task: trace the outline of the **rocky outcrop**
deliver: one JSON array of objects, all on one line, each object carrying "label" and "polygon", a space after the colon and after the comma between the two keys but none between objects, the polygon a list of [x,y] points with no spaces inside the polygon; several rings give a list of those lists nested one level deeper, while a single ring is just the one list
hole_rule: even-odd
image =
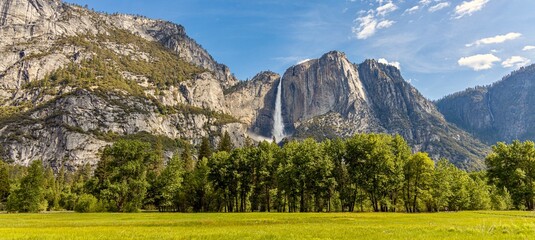
[{"label": "rocky outcrop", "polygon": [[510,142],[514,140],[535,140],[535,101],[535,97],[532,92],[535,92],[535,65],[531,65],[520,69],[503,78],[502,80],[490,86],[472,88],[446,97],[436,102],[438,108],[448,121],[455,124],[466,131],[471,133],[489,144],[494,144],[500,141]]},{"label": "rocky outcrop", "polygon": [[435,159],[446,158],[458,165],[468,169],[479,169],[483,167],[482,160],[488,148],[469,134],[446,122],[444,118],[436,108],[433,103],[424,98],[418,91],[403,79],[398,69],[392,66],[381,64],[374,60],[367,60],[360,65],[351,64],[344,54],[339,52],[330,52],[316,60],[311,60],[294,66],[287,70],[283,77],[283,108],[295,131],[294,137],[300,138],[311,136],[317,138],[346,137],[357,133],[370,132],[382,132],[392,134],[399,134],[405,138],[415,151],[426,151]]},{"label": "rocky outcrop", "polygon": [[351,113],[359,112],[360,117],[372,120],[372,117],[367,106],[367,94],[362,83],[359,78],[359,74],[357,70],[348,60],[342,52],[331,52],[322,56],[320,59],[312,60],[294,66],[287,70],[283,77],[283,105],[287,107],[285,114],[293,122],[305,121],[311,118],[331,112],[336,112],[346,117]]},{"label": "rocky outcrop", "polygon": [[[227,94],[225,95],[226,105],[232,115],[242,122],[248,125],[252,125],[255,121],[259,121],[257,127],[271,128],[273,124],[269,120],[265,120],[267,116],[270,120],[275,99],[274,92],[276,89],[276,85],[280,79],[280,75],[268,71],[259,73],[249,81],[244,81],[227,90]],[[253,131],[255,131],[255,126],[253,126]],[[261,130],[256,129],[256,133]]]},{"label": "rocky outcrop", "polygon": [[247,129],[246,125],[240,123],[218,124],[218,118],[211,118],[205,114],[199,113],[181,112],[165,114],[161,114],[153,103],[143,98],[105,93],[92,92],[85,90],[78,90],[53,100],[43,106],[19,116],[2,120],[0,131],[1,154],[4,158],[13,160],[20,164],[27,164],[36,159],[41,159],[53,166],[58,166],[62,163],[71,168],[87,163],[94,164],[99,160],[98,153],[101,148],[120,138],[141,133],[164,136],[171,139],[190,139],[193,144],[198,144],[201,138],[205,136],[213,136],[216,143],[221,132],[227,131],[232,134],[233,141],[239,145],[243,143]]},{"label": "rocky outcrop", "polygon": [[150,22],[142,26],[148,34],[168,48],[178,53],[185,60],[207,69],[215,74],[216,78],[220,80],[225,88],[229,88],[237,83],[237,79],[232,75],[228,67],[215,61],[209,53],[193,40],[187,36],[183,27],[169,22]]},{"label": "rocky outcrop", "polygon": [[[183,138],[195,144],[204,136],[210,135],[216,145],[220,135],[228,130],[235,145],[242,145],[250,126],[232,117],[225,99],[224,90],[238,84],[228,68],[218,63],[198,44],[187,36],[183,27],[169,22],[130,15],[96,13],[81,7],[64,3],[58,0],[5,0],[0,5],[0,53],[3,57],[0,67],[0,158],[24,165],[39,158],[53,165],[63,161],[72,168],[85,163],[97,163],[99,150],[119,138],[139,134],[161,136],[171,139]],[[144,75],[142,68],[159,61],[158,57],[170,54],[175,54],[188,63],[199,67],[202,71],[190,76],[184,72],[185,79],[172,85],[157,85],[148,72]],[[94,83],[88,82],[54,83],[51,74],[73,71],[89,60],[100,61],[98,54],[115,54],[106,61],[108,77],[96,71]],[[122,55],[131,60],[130,64],[138,62],[137,71],[119,67]],[[160,44],[150,51],[141,51],[143,45]],[[171,65],[191,67],[171,57]],[[255,118],[252,109],[243,120]],[[113,69],[120,69],[121,78],[113,74]],[[108,78],[104,84],[97,83],[99,78]],[[176,71],[176,69],[155,69],[159,71]]]}]

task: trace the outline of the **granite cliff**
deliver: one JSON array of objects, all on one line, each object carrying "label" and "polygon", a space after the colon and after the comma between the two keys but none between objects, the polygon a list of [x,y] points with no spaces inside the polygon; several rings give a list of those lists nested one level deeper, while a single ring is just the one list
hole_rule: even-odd
[{"label": "granite cliff", "polygon": [[[447,122],[432,102],[423,97],[418,91],[403,79],[399,70],[395,67],[379,63],[374,60],[367,60],[360,64],[352,64],[342,52],[332,51],[319,58],[296,65],[288,69],[282,77],[283,113],[287,133],[293,133],[294,138],[314,137],[318,139],[350,136],[357,133],[370,132],[380,132],[392,134],[401,134],[415,150],[429,152],[434,159],[445,158],[464,168],[475,169],[483,167],[482,160],[487,151],[488,147],[454,125]],[[270,133],[265,130],[261,134],[266,136]]]},{"label": "granite cliff", "polygon": [[187,139],[194,143],[198,142],[202,136],[213,136],[214,145],[223,131],[230,132],[236,144],[240,144],[246,136],[248,125],[231,116],[231,112],[226,105],[224,91],[238,83],[226,66],[218,63],[198,44],[187,36],[183,27],[166,21],[148,19],[140,16],[96,13],[82,7],[68,4],[55,0],[4,0],[0,6],[0,54],[3,60],[0,64],[0,126],[1,158],[23,164],[40,158],[52,165],[63,161],[70,167],[98,161],[98,150],[119,138],[139,134],[161,136],[171,139]]},{"label": "granite cliff", "polygon": [[64,164],[72,168],[87,163],[94,164],[98,161],[100,148],[122,138],[159,138],[172,145],[182,139],[197,145],[203,136],[211,136],[212,144],[216,145],[222,133],[229,132],[235,145],[241,145],[248,136],[271,139],[277,87],[282,81],[281,110],[285,131],[290,138],[314,137],[318,139],[348,136],[364,132],[380,132],[402,135],[417,151],[429,151],[434,159],[446,157],[459,166],[471,169],[482,168],[481,160],[488,147],[445,120],[433,104],[402,78],[398,69],[370,60],[357,64],[351,63],[343,53],[334,51],[319,58],[292,66],[281,76],[272,72],[262,72],[249,81],[237,81],[228,67],[215,61],[208,52],[186,34],[184,27],[173,23],[133,15],[97,13],[82,7],[64,3],[58,0],[4,0],[0,5],[0,54],[3,59],[0,63],[0,158],[23,165],[40,158],[54,167]]},{"label": "granite cliff", "polygon": [[513,72],[500,81],[488,86],[482,86],[469,89],[446,97],[436,102],[438,108],[447,120],[455,124],[466,131],[473,134],[488,144],[494,144],[500,141],[510,142],[517,139],[522,140],[535,140],[535,96],[535,65],[530,65]]}]

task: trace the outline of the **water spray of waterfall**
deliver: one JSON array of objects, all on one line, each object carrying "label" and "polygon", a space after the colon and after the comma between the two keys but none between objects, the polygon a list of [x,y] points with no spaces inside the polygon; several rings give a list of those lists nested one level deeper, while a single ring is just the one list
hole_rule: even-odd
[{"label": "water spray of waterfall", "polygon": [[275,110],[273,118],[274,121],[273,126],[272,134],[275,139],[276,142],[279,142],[285,137],[284,132],[284,126],[282,114],[282,105],[281,101],[282,97],[282,77],[278,85],[277,90],[275,106]]}]

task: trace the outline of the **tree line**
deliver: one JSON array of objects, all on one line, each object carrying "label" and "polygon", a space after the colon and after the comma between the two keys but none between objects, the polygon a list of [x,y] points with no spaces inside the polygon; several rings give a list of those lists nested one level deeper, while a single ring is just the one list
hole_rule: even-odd
[{"label": "tree line", "polygon": [[301,212],[364,211],[387,212],[426,212],[492,209],[496,210],[517,209],[532,210],[534,206],[535,152],[534,142],[498,143],[486,159],[487,171],[467,172],[456,167],[444,158],[435,163],[425,152],[414,153],[402,137],[383,134],[359,134],[347,139],[337,139],[320,142],[310,139],[299,141],[288,141],[280,145],[266,141],[255,144],[248,139],[243,147],[234,147],[228,133],[224,133],[217,147],[213,150],[209,139],[204,137],[197,149],[182,140],[180,148],[167,161],[161,143],[136,140],[120,140],[102,151],[100,160],[96,167],[85,165],[74,171],[66,171],[63,167],[55,172],[40,161],[35,161],[28,167],[0,163],[0,207],[9,212],[36,212],[48,210],[74,210],[80,212],[133,212],[144,210],[183,212]]}]

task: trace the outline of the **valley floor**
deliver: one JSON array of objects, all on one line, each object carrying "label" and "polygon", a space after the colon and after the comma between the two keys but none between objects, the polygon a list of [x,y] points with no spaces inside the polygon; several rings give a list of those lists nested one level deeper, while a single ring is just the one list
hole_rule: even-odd
[{"label": "valley floor", "polygon": [[0,214],[0,239],[180,239],[447,239],[535,239],[535,212],[497,212],[485,211],[479,212],[432,213],[419,214],[387,213],[305,213],[301,214],[277,213],[245,213],[241,214],[227,213],[188,214],[172,213],[149,213],[127,214],[98,213],[92,214],[64,213],[36,214]]}]

